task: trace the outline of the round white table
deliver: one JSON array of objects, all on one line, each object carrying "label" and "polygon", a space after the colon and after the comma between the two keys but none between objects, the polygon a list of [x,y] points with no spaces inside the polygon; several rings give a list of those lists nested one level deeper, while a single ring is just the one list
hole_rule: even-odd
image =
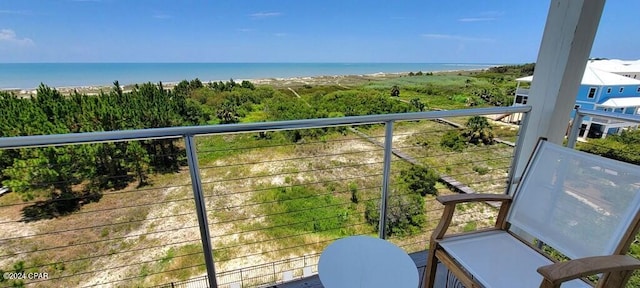
[{"label": "round white table", "polygon": [[318,273],[323,286],[327,288],[373,287],[418,288],[418,271],[414,262],[404,250],[385,240],[368,236],[353,236],[340,239],[329,245],[321,254],[318,265]]}]

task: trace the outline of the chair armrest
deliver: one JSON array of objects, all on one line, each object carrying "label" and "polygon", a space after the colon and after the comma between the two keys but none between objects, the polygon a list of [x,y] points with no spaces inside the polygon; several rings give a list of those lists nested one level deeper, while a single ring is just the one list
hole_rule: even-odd
[{"label": "chair armrest", "polygon": [[441,204],[446,205],[442,216],[438,225],[434,230],[432,234],[432,240],[441,239],[447,231],[452,219],[456,204],[472,202],[485,202],[498,201],[502,202],[498,216],[496,220],[496,228],[504,229],[505,225],[505,219],[512,200],[511,196],[504,194],[454,194],[452,195],[440,196],[436,198]]},{"label": "chair armrest", "polygon": [[544,277],[543,284],[547,283],[548,287],[560,287],[559,285],[566,281],[601,273],[624,271],[632,271],[636,269],[640,269],[640,260],[627,255],[610,255],[606,256],[600,256],[581,258],[539,267],[537,271]]},{"label": "chair armrest", "polygon": [[512,197],[508,195],[504,194],[453,194],[451,195],[439,196],[436,198],[441,204],[445,205],[462,203],[471,202],[481,202],[500,201],[504,202],[505,201],[511,201]]}]

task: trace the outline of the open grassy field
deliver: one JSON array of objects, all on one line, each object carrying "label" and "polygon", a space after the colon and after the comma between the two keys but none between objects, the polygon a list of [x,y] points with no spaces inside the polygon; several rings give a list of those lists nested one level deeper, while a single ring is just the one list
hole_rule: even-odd
[{"label": "open grassy field", "polygon": [[[283,133],[273,132],[197,137],[198,157],[217,271],[222,272],[300,256],[317,254],[333,240],[349,235],[376,234],[377,224],[371,222],[367,205],[375,205],[380,198],[383,154],[380,147],[346,130],[342,129],[292,143]],[[0,267],[25,267],[29,271],[48,271],[54,279],[34,286],[84,286],[98,284],[123,287],[156,285],[178,280],[185,280],[204,273],[204,265],[190,177],[185,166],[177,172],[151,175],[147,187],[132,183],[123,189],[103,191],[99,201],[88,203],[72,214],[35,221],[24,221],[23,209],[32,204],[24,203],[14,192],[0,197],[0,236],[4,247]],[[505,145],[470,146],[461,153],[449,151],[439,145],[442,135],[453,127],[431,121],[397,123],[394,133],[394,147],[441,174],[447,174],[481,192],[503,192],[513,148]],[[451,96],[451,91],[485,85],[486,81],[467,76],[444,75],[403,77],[385,76],[322,77],[318,79],[275,80],[274,87],[295,101],[313,102],[313,97],[353,89],[367,93],[386,93],[395,85],[402,87],[399,100],[407,101],[417,98],[430,108],[453,109],[468,107],[465,93]],[[418,230],[392,235],[390,239],[410,252],[427,248],[429,232],[436,226],[442,208],[431,194],[421,197],[423,219]],[[453,225],[459,230],[470,230],[488,225],[495,212],[490,206],[461,206]],[[390,188],[393,197],[402,197],[406,190],[399,176],[412,165],[396,156],[393,160]],[[265,121],[269,115],[257,104],[240,122]],[[378,124],[357,128],[382,142],[383,127]],[[516,132],[512,126],[495,126],[497,136],[513,138]],[[436,187],[440,195],[454,192],[439,182]],[[46,199],[48,195],[44,190],[36,193],[36,201]],[[464,123],[465,117],[451,120]]]},{"label": "open grassy field", "polygon": [[[367,224],[364,217],[366,200],[380,199],[382,149],[352,134],[332,134],[322,139],[299,144],[287,143],[273,132],[272,139],[265,141],[252,134],[198,137],[201,171],[218,271],[227,271],[302,255],[319,253],[332,239],[355,234],[375,234],[375,225]],[[70,275],[55,282],[64,286],[79,286],[110,282],[129,285],[152,285],[191,277],[203,273],[204,269],[188,172],[184,169],[179,173],[153,176],[151,180],[152,185],[142,188],[129,187],[123,190],[106,192],[101,201],[85,205],[81,211],[64,217],[25,223],[20,221],[20,204],[1,211],[4,218],[19,223],[21,234],[39,236],[5,241],[5,253],[20,253],[1,264],[6,267],[23,260],[25,266],[48,270],[57,275]],[[439,163],[438,170],[453,174],[463,174],[466,179],[490,179],[504,175],[504,168],[485,175],[478,175],[450,155],[433,149],[438,143],[428,144],[429,149],[413,145],[420,136],[419,131],[429,131],[439,136],[440,124],[434,122],[402,123],[396,132],[395,145],[434,167]],[[422,233],[392,238],[398,243],[413,251],[425,249],[429,229],[433,229],[439,216],[439,209],[432,196],[426,196],[424,208],[427,220]],[[479,149],[464,155],[477,155],[478,160],[467,157],[464,163],[472,163],[488,157]],[[394,175],[409,165],[395,158],[392,170]],[[463,222],[488,220],[484,213],[466,213],[464,217],[477,217],[477,220],[458,220]],[[381,135],[381,127],[375,126],[365,130],[375,136]],[[2,198],[3,204],[20,203],[10,195]],[[486,161],[475,165],[505,165],[501,162]],[[359,202],[353,203],[351,190],[357,190]],[[3,230],[2,239],[11,239],[11,231]],[[452,193],[444,186],[439,185],[440,194]],[[79,274],[87,277],[70,277]]]}]

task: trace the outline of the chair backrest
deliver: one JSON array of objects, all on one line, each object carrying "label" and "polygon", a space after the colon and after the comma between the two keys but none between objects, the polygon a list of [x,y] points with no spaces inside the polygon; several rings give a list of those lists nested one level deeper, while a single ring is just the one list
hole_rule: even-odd
[{"label": "chair backrest", "polygon": [[545,141],[540,141],[526,168],[514,196],[514,200],[507,221],[557,250],[572,259],[591,256],[625,253],[627,251],[618,251],[620,243],[626,239],[637,225],[640,208],[640,166],[630,164],[574,150]]}]

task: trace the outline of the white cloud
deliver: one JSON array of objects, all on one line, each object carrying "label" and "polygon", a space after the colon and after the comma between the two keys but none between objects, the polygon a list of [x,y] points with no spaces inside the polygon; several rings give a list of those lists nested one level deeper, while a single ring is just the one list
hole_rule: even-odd
[{"label": "white cloud", "polygon": [[252,18],[257,19],[262,19],[266,18],[277,17],[282,15],[282,13],[278,12],[258,12],[248,15]]},{"label": "white cloud", "polygon": [[163,19],[161,20],[170,19],[172,18],[172,16],[164,13],[154,13],[152,17],[158,19]]},{"label": "white cloud", "polygon": [[483,17],[499,17],[504,15],[505,13],[502,11],[485,11],[480,13],[480,15]]},{"label": "white cloud", "polygon": [[414,19],[413,17],[397,16],[393,16],[389,18],[392,20],[409,20]]},{"label": "white cloud", "polygon": [[465,41],[472,41],[487,42],[491,42],[495,41],[495,39],[487,38],[483,38],[473,37],[463,36],[448,34],[422,34],[421,36],[425,38],[434,39],[450,40]]},{"label": "white cloud", "polygon": [[29,11],[19,10],[0,10],[0,14],[11,15],[29,15],[33,14]]},{"label": "white cloud", "polygon": [[238,28],[237,31],[247,33],[247,32],[251,32],[255,31],[255,29],[247,28]]},{"label": "white cloud", "polygon": [[501,16],[505,16],[503,11],[482,11],[484,12],[480,12],[473,17],[469,17],[459,18],[458,21],[461,22],[474,22],[489,21],[493,21],[498,20]]},{"label": "white cloud", "polygon": [[497,19],[498,18],[490,17],[478,17],[474,18],[461,18],[457,20],[460,22],[474,22],[489,21],[493,21]]},{"label": "white cloud", "polygon": [[30,46],[34,45],[34,41],[28,38],[18,38],[16,34],[13,30],[9,29],[0,29],[0,43],[8,43],[16,45],[25,46]]}]

